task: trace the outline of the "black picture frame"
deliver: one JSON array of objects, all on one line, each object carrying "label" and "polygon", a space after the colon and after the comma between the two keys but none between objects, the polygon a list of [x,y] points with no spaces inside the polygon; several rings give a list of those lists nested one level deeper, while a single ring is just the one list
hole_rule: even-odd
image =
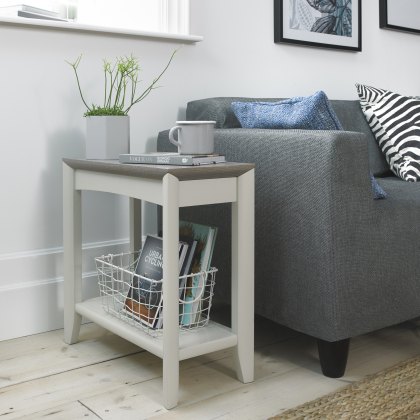
[{"label": "black picture frame", "polygon": [[[405,25],[410,25],[410,22],[404,23],[404,15],[406,15],[408,21],[413,16],[419,17],[418,11],[410,9],[403,9],[396,17],[394,7],[397,3],[393,4],[392,2],[396,0],[379,0],[379,24],[380,28],[420,34],[420,18],[418,27],[404,26]],[[420,2],[417,0],[410,0],[413,1],[412,7],[419,6]]]},{"label": "black picture frame", "polygon": [[[291,23],[287,24],[284,22],[290,22],[292,15],[291,7],[295,8],[297,4],[287,0],[274,0],[274,43],[284,43],[307,46],[358,52],[362,51],[362,21],[361,0],[352,0],[351,17],[351,35],[339,35],[328,33],[320,33],[307,28],[305,29],[299,28],[295,29]],[[325,14],[321,17],[326,19],[333,18],[333,12],[329,15]],[[295,2],[301,2],[306,0],[292,0]],[[331,2],[332,7],[335,2]],[[320,18],[316,18],[317,23]]]}]

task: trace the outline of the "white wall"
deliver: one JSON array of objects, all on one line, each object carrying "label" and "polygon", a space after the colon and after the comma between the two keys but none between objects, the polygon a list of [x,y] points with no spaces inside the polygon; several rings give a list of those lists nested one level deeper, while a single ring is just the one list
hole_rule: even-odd
[{"label": "white wall", "polygon": [[[0,25],[0,176],[2,180],[0,218],[0,340],[62,327],[62,228],[61,157],[83,157],[84,128],[83,107],[79,98],[71,69],[65,62],[84,54],[80,69],[82,83],[92,100],[101,93],[101,60],[132,53],[142,60],[144,72],[142,79],[148,81],[162,68],[177,43],[141,39],[129,37],[39,29]],[[418,47],[420,38],[416,35],[379,30],[378,1],[363,1],[363,51],[358,53],[327,50],[273,43],[273,1],[229,0],[191,0],[192,33],[204,35],[204,42],[183,47],[162,82],[162,87],[131,111],[132,152],[152,150],[158,131],[169,127],[178,119],[184,118],[186,101],[211,96],[233,96],[280,97],[310,94],[322,88],[331,99],[356,99],[354,83],[359,82],[415,95],[420,94],[418,70],[420,62]],[[127,241],[127,203],[124,199],[96,194],[86,194],[84,205],[85,224],[84,228],[86,289],[92,295],[95,285],[93,256],[121,249]],[[149,217],[147,228],[153,231],[153,216]]]},{"label": "white wall", "polygon": [[203,58],[200,68],[201,79],[206,86],[201,86],[196,96],[215,95],[242,95],[268,97],[279,97],[310,94],[319,89],[324,90],[331,99],[357,99],[353,83],[360,82],[395,90],[403,94],[420,94],[420,79],[417,71],[420,61],[420,57],[417,52],[420,40],[418,35],[379,29],[379,6],[376,0],[362,0],[363,37],[362,52],[349,52],[273,43],[273,0],[251,1],[232,0],[228,1],[216,0],[208,1],[194,2],[193,16],[197,17],[192,27],[205,36],[205,41],[197,48]]}]

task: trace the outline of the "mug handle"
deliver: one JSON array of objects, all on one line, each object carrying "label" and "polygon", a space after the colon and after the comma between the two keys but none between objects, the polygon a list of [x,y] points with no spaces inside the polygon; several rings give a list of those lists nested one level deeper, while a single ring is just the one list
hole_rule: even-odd
[{"label": "mug handle", "polygon": [[[171,128],[169,132],[169,138],[170,142],[176,146],[181,147],[181,143],[174,138],[174,134],[176,130],[179,130],[183,127],[179,126],[175,126]],[[179,132],[178,135],[179,137]]]}]

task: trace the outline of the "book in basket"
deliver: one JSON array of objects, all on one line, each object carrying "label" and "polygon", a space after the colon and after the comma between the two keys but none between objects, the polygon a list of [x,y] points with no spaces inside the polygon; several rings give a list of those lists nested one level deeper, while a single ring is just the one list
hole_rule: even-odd
[{"label": "book in basket", "polygon": [[[180,239],[182,231],[182,238],[187,241],[187,237],[197,242],[190,270],[190,274],[197,273],[209,270],[213,253],[217,232],[217,228],[190,222],[180,221]],[[184,291],[181,298],[184,303],[180,313],[180,323],[184,326],[188,326],[193,325],[200,321],[201,303],[203,294],[206,286],[207,274],[199,274],[188,277],[186,282]]]},{"label": "book in basket", "polygon": [[[140,254],[133,279],[125,300],[125,309],[135,318],[150,328],[159,328],[162,324],[162,289],[163,267],[163,243],[162,238],[151,235],[147,235],[144,245]],[[179,244],[179,270],[182,270],[184,261],[188,250],[188,244],[180,241]]]},{"label": "book in basket", "polygon": [[225,162],[225,156],[217,154],[191,155],[184,155],[177,153],[167,152],[169,153],[161,153],[130,154],[120,154],[119,159],[120,163],[131,164],[148,164],[165,165],[188,166],[195,166],[213,164]]}]

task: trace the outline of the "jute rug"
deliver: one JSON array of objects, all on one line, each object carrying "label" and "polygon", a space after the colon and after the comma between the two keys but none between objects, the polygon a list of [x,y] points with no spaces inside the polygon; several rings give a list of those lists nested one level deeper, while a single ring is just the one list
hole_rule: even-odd
[{"label": "jute rug", "polygon": [[389,419],[394,420],[401,419],[420,420],[420,355],[409,360],[350,385],[340,390],[282,413],[272,418],[284,420],[297,419],[364,419]]}]

